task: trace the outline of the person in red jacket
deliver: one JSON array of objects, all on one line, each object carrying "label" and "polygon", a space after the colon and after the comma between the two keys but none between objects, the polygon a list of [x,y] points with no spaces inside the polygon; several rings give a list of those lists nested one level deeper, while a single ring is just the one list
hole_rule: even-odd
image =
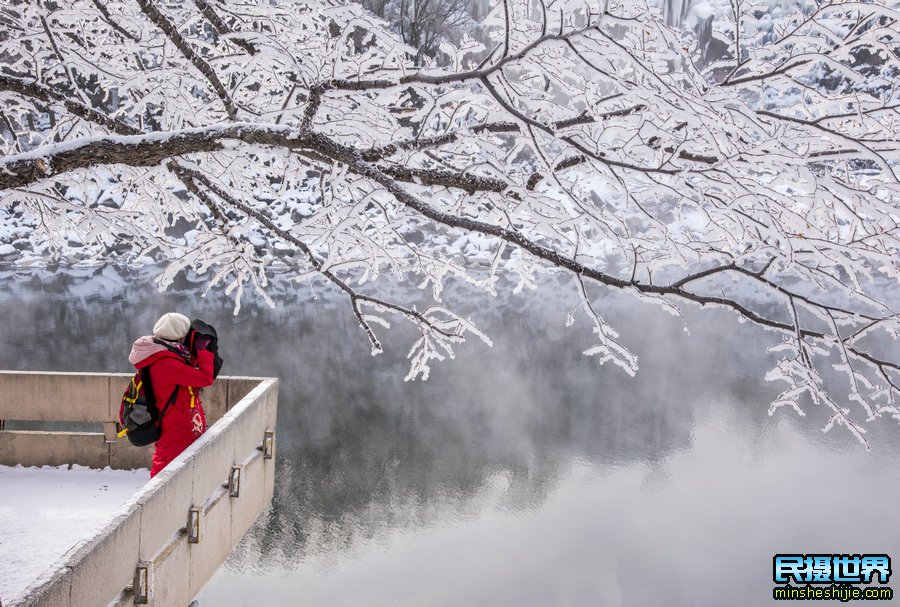
[{"label": "person in red jacket", "polygon": [[138,369],[148,367],[157,407],[161,412],[172,395],[173,391],[178,390],[175,400],[165,411],[161,418],[160,437],[156,444],[150,474],[152,478],[191,444],[206,430],[206,420],[200,397],[200,389],[212,385],[214,378],[214,354],[208,350],[210,338],[198,334],[194,340],[195,357],[184,343],[190,328],[190,321],[186,316],[176,313],[167,313],[158,320],[154,327],[153,335],[142,337],[135,341],[128,361]]}]

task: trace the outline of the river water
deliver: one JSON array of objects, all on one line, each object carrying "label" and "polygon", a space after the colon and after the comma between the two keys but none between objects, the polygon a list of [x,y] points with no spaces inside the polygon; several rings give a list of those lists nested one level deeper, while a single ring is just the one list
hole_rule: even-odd
[{"label": "river water", "polygon": [[[900,553],[896,505],[900,499],[900,473],[896,464],[900,427],[885,419],[870,429],[870,453],[839,427],[824,435],[825,412],[810,406],[804,419],[785,409],[769,417],[768,404],[781,388],[761,379],[776,360],[765,349],[780,337],[738,322],[727,311],[687,311],[688,334],[679,320],[656,307],[608,294],[595,302],[641,362],[635,379],[580,354],[591,342],[587,324],[565,328],[565,313],[573,301],[571,285],[551,279],[539,291],[488,299],[456,287],[449,293],[493,339],[492,348],[474,340],[456,349],[456,358],[435,366],[428,382],[403,382],[413,333],[398,320],[385,338],[386,353],[374,357],[342,296],[322,287],[274,285],[275,310],[248,296],[236,318],[229,300],[184,281],[160,295],[149,272],[125,273],[107,268],[63,273],[4,273],[0,299],[0,366],[11,369],[126,372],[131,340],[148,332],[161,312],[175,310],[211,321],[220,331],[225,374],[279,376],[280,382],[276,492],[273,503],[198,597],[201,607],[274,605],[345,606],[757,606],[771,602],[774,553]],[[395,296],[408,304],[423,299],[416,289],[395,289]]]}]

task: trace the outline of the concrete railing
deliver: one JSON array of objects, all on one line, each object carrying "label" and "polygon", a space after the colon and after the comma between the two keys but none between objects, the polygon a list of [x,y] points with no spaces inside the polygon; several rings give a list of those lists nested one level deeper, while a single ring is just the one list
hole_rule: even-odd
[{"label": "concrete railing", "polygon": [[[0,437],[0,465],[20,465],[29,466],[75,464],[96,468],[131,469],[150,466],[153,448],[135,448],[126,440],[116,440],[116,426],[121,398],[132,376],[127,374],[57,373],[0,371],[0,422],[84,422],[102,424],[103,432],[15,431],[7,429]],[[223,376],[203,392],[201,399],[210,426],[236,404],[260,382],[259,378]]]},{"label": "concrete railing", "polygon": [[[271,499],[274,485],[274,432],[277,409],[277,379],[221,377],[202,397],[211,426],[206,433],[141,489],[118,512],[104,529],[70,551],[25,591],[15,607],[70,607],[144,604],[171,607],[185,607],[218,568]],[[153,448],[136,449],[123,440],[113,442],[108,427],[118,412],[118,403],[129,376],[123,375],[0,372],[0,420],[104,422],[105,433],[0,431],[0,463],[34,465],[73,463],[129,468],[147,466]]]}]

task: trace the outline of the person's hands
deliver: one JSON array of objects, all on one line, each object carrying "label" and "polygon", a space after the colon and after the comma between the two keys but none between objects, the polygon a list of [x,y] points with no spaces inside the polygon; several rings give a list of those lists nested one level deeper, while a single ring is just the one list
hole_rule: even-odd
[{"label": "person's hands", "polygon": [[203,335],[198,335],[194,341],[194,345],[195,351],[199,352],[201,350],[208,350],[210,345],[212,341],[211,337]]}]

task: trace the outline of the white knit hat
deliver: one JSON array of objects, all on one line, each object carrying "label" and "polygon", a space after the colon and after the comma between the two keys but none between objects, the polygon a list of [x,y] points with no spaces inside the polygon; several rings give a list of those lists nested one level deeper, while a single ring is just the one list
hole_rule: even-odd
[{"label": "white knit hat", "polygon": [[153,332],[155,336],[171,341],[180,340],[186,336],[190,327],[190,320],[184,315],[177,313],[168,313],[161,316],[154,326]]}]

